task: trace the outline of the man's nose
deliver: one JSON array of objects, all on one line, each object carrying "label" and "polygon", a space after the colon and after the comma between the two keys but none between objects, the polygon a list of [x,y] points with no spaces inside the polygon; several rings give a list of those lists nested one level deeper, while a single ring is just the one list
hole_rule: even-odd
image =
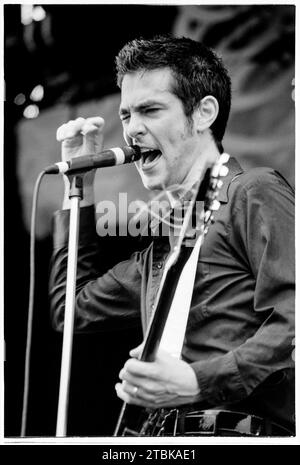
[{"label": "man's nose", "polygon": [[140,116],[132,114],[130,117],[130,120],[126,128],[126,135],[132,139],[136,139],[140,136],[144,135],[146,132],[146,128],[142,119]]}]

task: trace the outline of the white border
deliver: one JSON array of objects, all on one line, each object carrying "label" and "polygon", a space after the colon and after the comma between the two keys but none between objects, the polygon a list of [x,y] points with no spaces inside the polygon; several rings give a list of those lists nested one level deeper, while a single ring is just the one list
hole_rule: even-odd
[{"label": "white border", "polygon": [[[175,447],[185,445],[197,447],[203,445],[287,445],[299,445],[300,418],[297,391],[299,387],[299,369],[296,370],[296,436],[292,438],[231,438],[213,437],[207,438],[197,437],[189,438],[185,437],[167,438],[143,438],[131,439],[127,438],[87,437],[47,438],[49,437],[33,438],[29,437],[23,438],[4,438],[4,419],[2,414],[4,410],[4,369],[2,363],[1,368],[0,391],[0,443],[8,445],[19,445],[23,444],[32,445],[60,445],[64,444],[73,445],[138,445],[171,445]],[[126,4],[165,5],[241,5],[270,5],[274,4],[285,5],[296,5],[296,47],[298,42],[299,17],[297,5],[295,1],[233,1],[222,1],[213,0],[201,2],[193,1],[179,1],[173,0],[172,2],[159,0],[145,1],[136,1],[132,0]],[[88,5],[95,4],[122,4],[121,0],[99,2],[90,0],[88,4],[83,1],[71,1],[55,2],[40,0],[37,5],[50,4]],[[3,225],[3,181],[0,185],[0,243],[2,247],[0,254],[0,266],[3,270]],[[3,319],[3,271],[0,281],[0,294],[1,298],[0,313],[0,334],[4,336]],[[0,26],[0,31],[3,31],[3,6],[7,4],[32,4],[29,0],[19,1],[6,1],[0,0],[1,11]],[[0,39],[1,47],[1,84],[4,80],[3,65],[3,32]],[[299,248],[296,243],[296,276],[299,276]],[[1,121],[2,123],[4,92],[2,84],[0,93],[1,109]],[[3,124],[1,124],[0,140],[1,144],[1,162],[3,155]],[[0,350],[0,361],[4,360],[5,353],[1,337]],[[297,112],[295,132],[297,150],[298,144],[298,135]],[[299,173],[299,163],[296,156],[296,187]],[[297,53],[295,54],[296,64],[295,84],[297,83],[298,71]],[[299,334],[299,318],[296,311],[296,334]],[[299,347],[295,347],[296,360],[299,360]],[[297,111],[298,92],[295,85],[296,111]],[[299,303],[298,293],[296,293],[296,309],[299,308]],[[296,207],[299,203],[298,191],[296,188]],[[296,215],[296,238],[298,230],[298,215]],[[1,182],[3,179],[2,162],[0,169]]]}]

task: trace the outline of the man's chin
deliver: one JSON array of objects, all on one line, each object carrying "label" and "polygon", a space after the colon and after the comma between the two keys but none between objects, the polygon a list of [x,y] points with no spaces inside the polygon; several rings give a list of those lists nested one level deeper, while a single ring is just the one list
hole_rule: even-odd
[{"label": "man's chin", "polygon": [[144,186],[147,190],[162,190],[163,188],[163,184],[161,180],[156,177],[152,176],[148,176],[139,170],[138,170],[141,177],[142,182]]}]

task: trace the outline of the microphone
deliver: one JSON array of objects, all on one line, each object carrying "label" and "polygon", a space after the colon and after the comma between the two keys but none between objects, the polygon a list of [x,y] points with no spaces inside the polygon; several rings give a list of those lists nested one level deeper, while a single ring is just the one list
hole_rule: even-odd
[{"label": "microphone", "polygon": [[65,162],[59,162],[49,166],[45,170],[45,174],[63,174],[67,173],[69,174],[82,172],[97,168],[114,166],[115,165],[121,165],[127,163],[131,163],[141,158],[141,151],[139,146],[134,145],[130,146],[118,147],[105,150],[97,154],[75,157]]}]

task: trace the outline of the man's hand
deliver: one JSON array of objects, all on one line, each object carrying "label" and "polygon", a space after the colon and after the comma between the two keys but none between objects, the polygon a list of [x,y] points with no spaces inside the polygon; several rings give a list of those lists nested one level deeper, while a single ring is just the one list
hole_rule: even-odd
[{"label": "man's hand", "polygon": [[154,362],[144,362],[137,360],[141,350],[141,345],[130,352],[131,359],[126,362],[119,375],[122,383],[116,384],[116,391],[118,396],[127,403],[151,408],[170,407],[196,402],[200,394],[200,390],[195,373],[188,363],[177,359],[162,351],[159,352]]},{"label": "man's hand", "polygon": [[[67,161],[74,157],[94,154],[101,151],[103,147],[103,137],[104,119],[100,117],[92,117],[84,119],[80,117],[75,120],[71,120],[58,128],[56,136],[57,140],[62,143],[62,161]],[[84,174],[83,180],[84,186],[84,198],[80,205],[82,206],[90,205],[94,203],[94,195],[93,186],[95,174],[95,170],[92,170]],[[69,208],[70,204],[69,199],[69,181],[67,176],[64,176],[65,186],[65,194],[63,208]]]}]

